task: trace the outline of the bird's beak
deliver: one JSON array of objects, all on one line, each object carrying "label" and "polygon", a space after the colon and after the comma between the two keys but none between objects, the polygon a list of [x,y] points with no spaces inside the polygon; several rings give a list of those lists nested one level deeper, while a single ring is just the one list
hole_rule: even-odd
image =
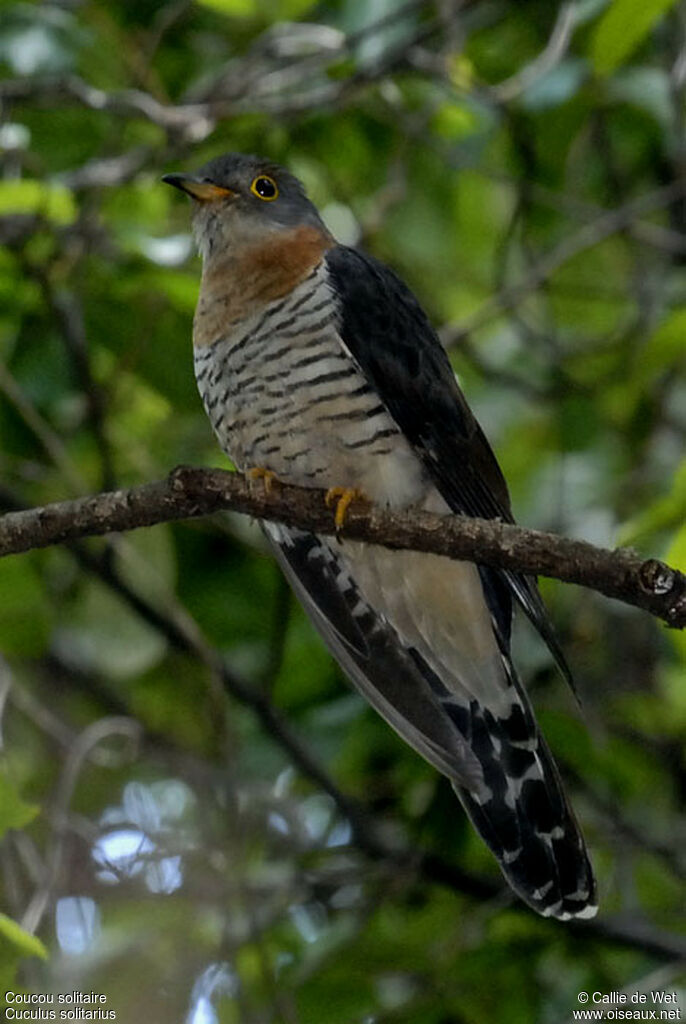
[{"label": "bird's beak", "polygon": [[185,192],[193,198],[200,201],[206,201],[236,196],[233,190],[223,187],[189,174],[172,173],[163,176],[162,181]]}]

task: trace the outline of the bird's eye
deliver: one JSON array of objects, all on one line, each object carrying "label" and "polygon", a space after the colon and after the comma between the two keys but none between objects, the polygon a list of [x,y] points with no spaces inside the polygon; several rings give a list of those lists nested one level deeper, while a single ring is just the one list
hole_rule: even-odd
[{"label": "bird's eye", "polygon": [[279,195],[279,191],[275,181],[269,175],[260,175],[254,179],[250,187],[251,192],[259,198],[266,201],[271,201],[276,199]]}]

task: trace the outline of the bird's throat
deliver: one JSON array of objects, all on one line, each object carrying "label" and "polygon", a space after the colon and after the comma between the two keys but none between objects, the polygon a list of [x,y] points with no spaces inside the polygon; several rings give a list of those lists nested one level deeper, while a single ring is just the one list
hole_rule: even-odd
[{"label": "bird's throat", "polygon": [[314,269],[333,242],[329,236],[319,229],[311,226],[302,226],[267,237],[264,242],[244,249],[237,253],[217,254],[204,263],[200,295],[194,319],[193,340],[197,347],[211,344],[233,327],[255,314],[271,302],[290,293]]}]

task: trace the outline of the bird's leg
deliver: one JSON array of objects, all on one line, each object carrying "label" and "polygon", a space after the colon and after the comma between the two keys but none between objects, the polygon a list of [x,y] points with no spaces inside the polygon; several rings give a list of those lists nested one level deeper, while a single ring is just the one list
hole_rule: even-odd
[{"label": "bird's leg", "polygon": [[335,504],[336,508],[335,515],[335,524],[338,531],[344,524],[347,511],[351,503],[357,500],[366,500],[366,497],[360,489],[341,486],[334,486],[327,490],[325,497],[327,507],[331,507]]},{"label": "bird's leg", "polygon": [[269,496],[275,484],[279,482],[276,474],[272,471],[263,467],[258,466],[248,469],[245,473],[246,478],[251,481],[263,480],[264,492]]}]

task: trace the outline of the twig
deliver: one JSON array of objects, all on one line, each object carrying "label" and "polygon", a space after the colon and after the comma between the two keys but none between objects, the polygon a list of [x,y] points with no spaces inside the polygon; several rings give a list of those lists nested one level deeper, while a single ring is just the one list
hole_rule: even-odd
[{"label": "twig", "polygon": [[150,146],[139,145],[116,156],[101,158],[95,158],[76,168],[57,175],[55,180],[73,190],[116,187],[130,182],[148,163],[159,159]]},{"label": "twig", "polygon": [[68,823],[68,810],[79,775],[92,750],[100,743],[111,736],[120,735],[135,741],[142,730],[134,719],[113,717],[97,720],[86,727],[77,739],[65,763],[57,785],[53,818],[53,835],[43,877],[23,915],[21,925],[27,931],[35,933],[49,904],[53,890],[56,884],[63,859]]},{"label": "twig", "polygon": [[107,435],[105,396],[92,371],[86,334],[85,321],[82,305],[76,294],[64,289],[58,290],[54,287],[47,269],[23,259],[21,264],[25,274],[36,281],[41,291],[46,308],[57,326],[73,366],[74,374],[87,403],[89,417],[100,456],[102,466],[101,487],[110,488],[115,485],[115,479],[112,456]]},{"label": "twig", "polygon": [[[645,560],[629,549],[605,550],[587,543],[497,521],[455,516],[441,516],[417,510],[391,511],[359,502],[351,506],[338,536],[400,549],[413,549],[579,584],[644,610],[676,628],[686,627],[686,576],[656,559]],[[0,519],[0,557],[88,536],[100,535],[229,510],[327,535],[338,532],[321,490],[280,485],[269,494],[260,486],[251,485],[237,473],[180,467],[165,479],[126,490],[119,490],[7,514]]]},{"label": "twig", "polygon": [[24,422],[33,433],[49,457],[60,470],[72,490],[78,493],[86,486],[84,479],[74,465],[62,440],[52,427],[36,408],[31,400],[6,366],[0,362],[0,392],[14,408]]},{"label": "twig", "polygon": [[524,66],[519,72],[491,88],[491,95],[499,103],[511,102],[555,68],[566,54],[577,24],[577,9],[574,3],[564,3],[560,8],[549,39],[545,47],[530,64]]},{"label": "twig", "polygon": [[0,94],[4,100],[21,102],[30,101],[42,101],[53,105],[56,101],[73,100],[92,110],[112,113],[124,116],[141,116],[166,129],[187,129],[195,117],[203,123],[208,113],[208,104],[186,104],[174,106],[162,103],[150,94],[138,89],[126,89],[109,93],[91,85],[77,75],[53,76],[49,75],[6,80],[0,88]]}]

